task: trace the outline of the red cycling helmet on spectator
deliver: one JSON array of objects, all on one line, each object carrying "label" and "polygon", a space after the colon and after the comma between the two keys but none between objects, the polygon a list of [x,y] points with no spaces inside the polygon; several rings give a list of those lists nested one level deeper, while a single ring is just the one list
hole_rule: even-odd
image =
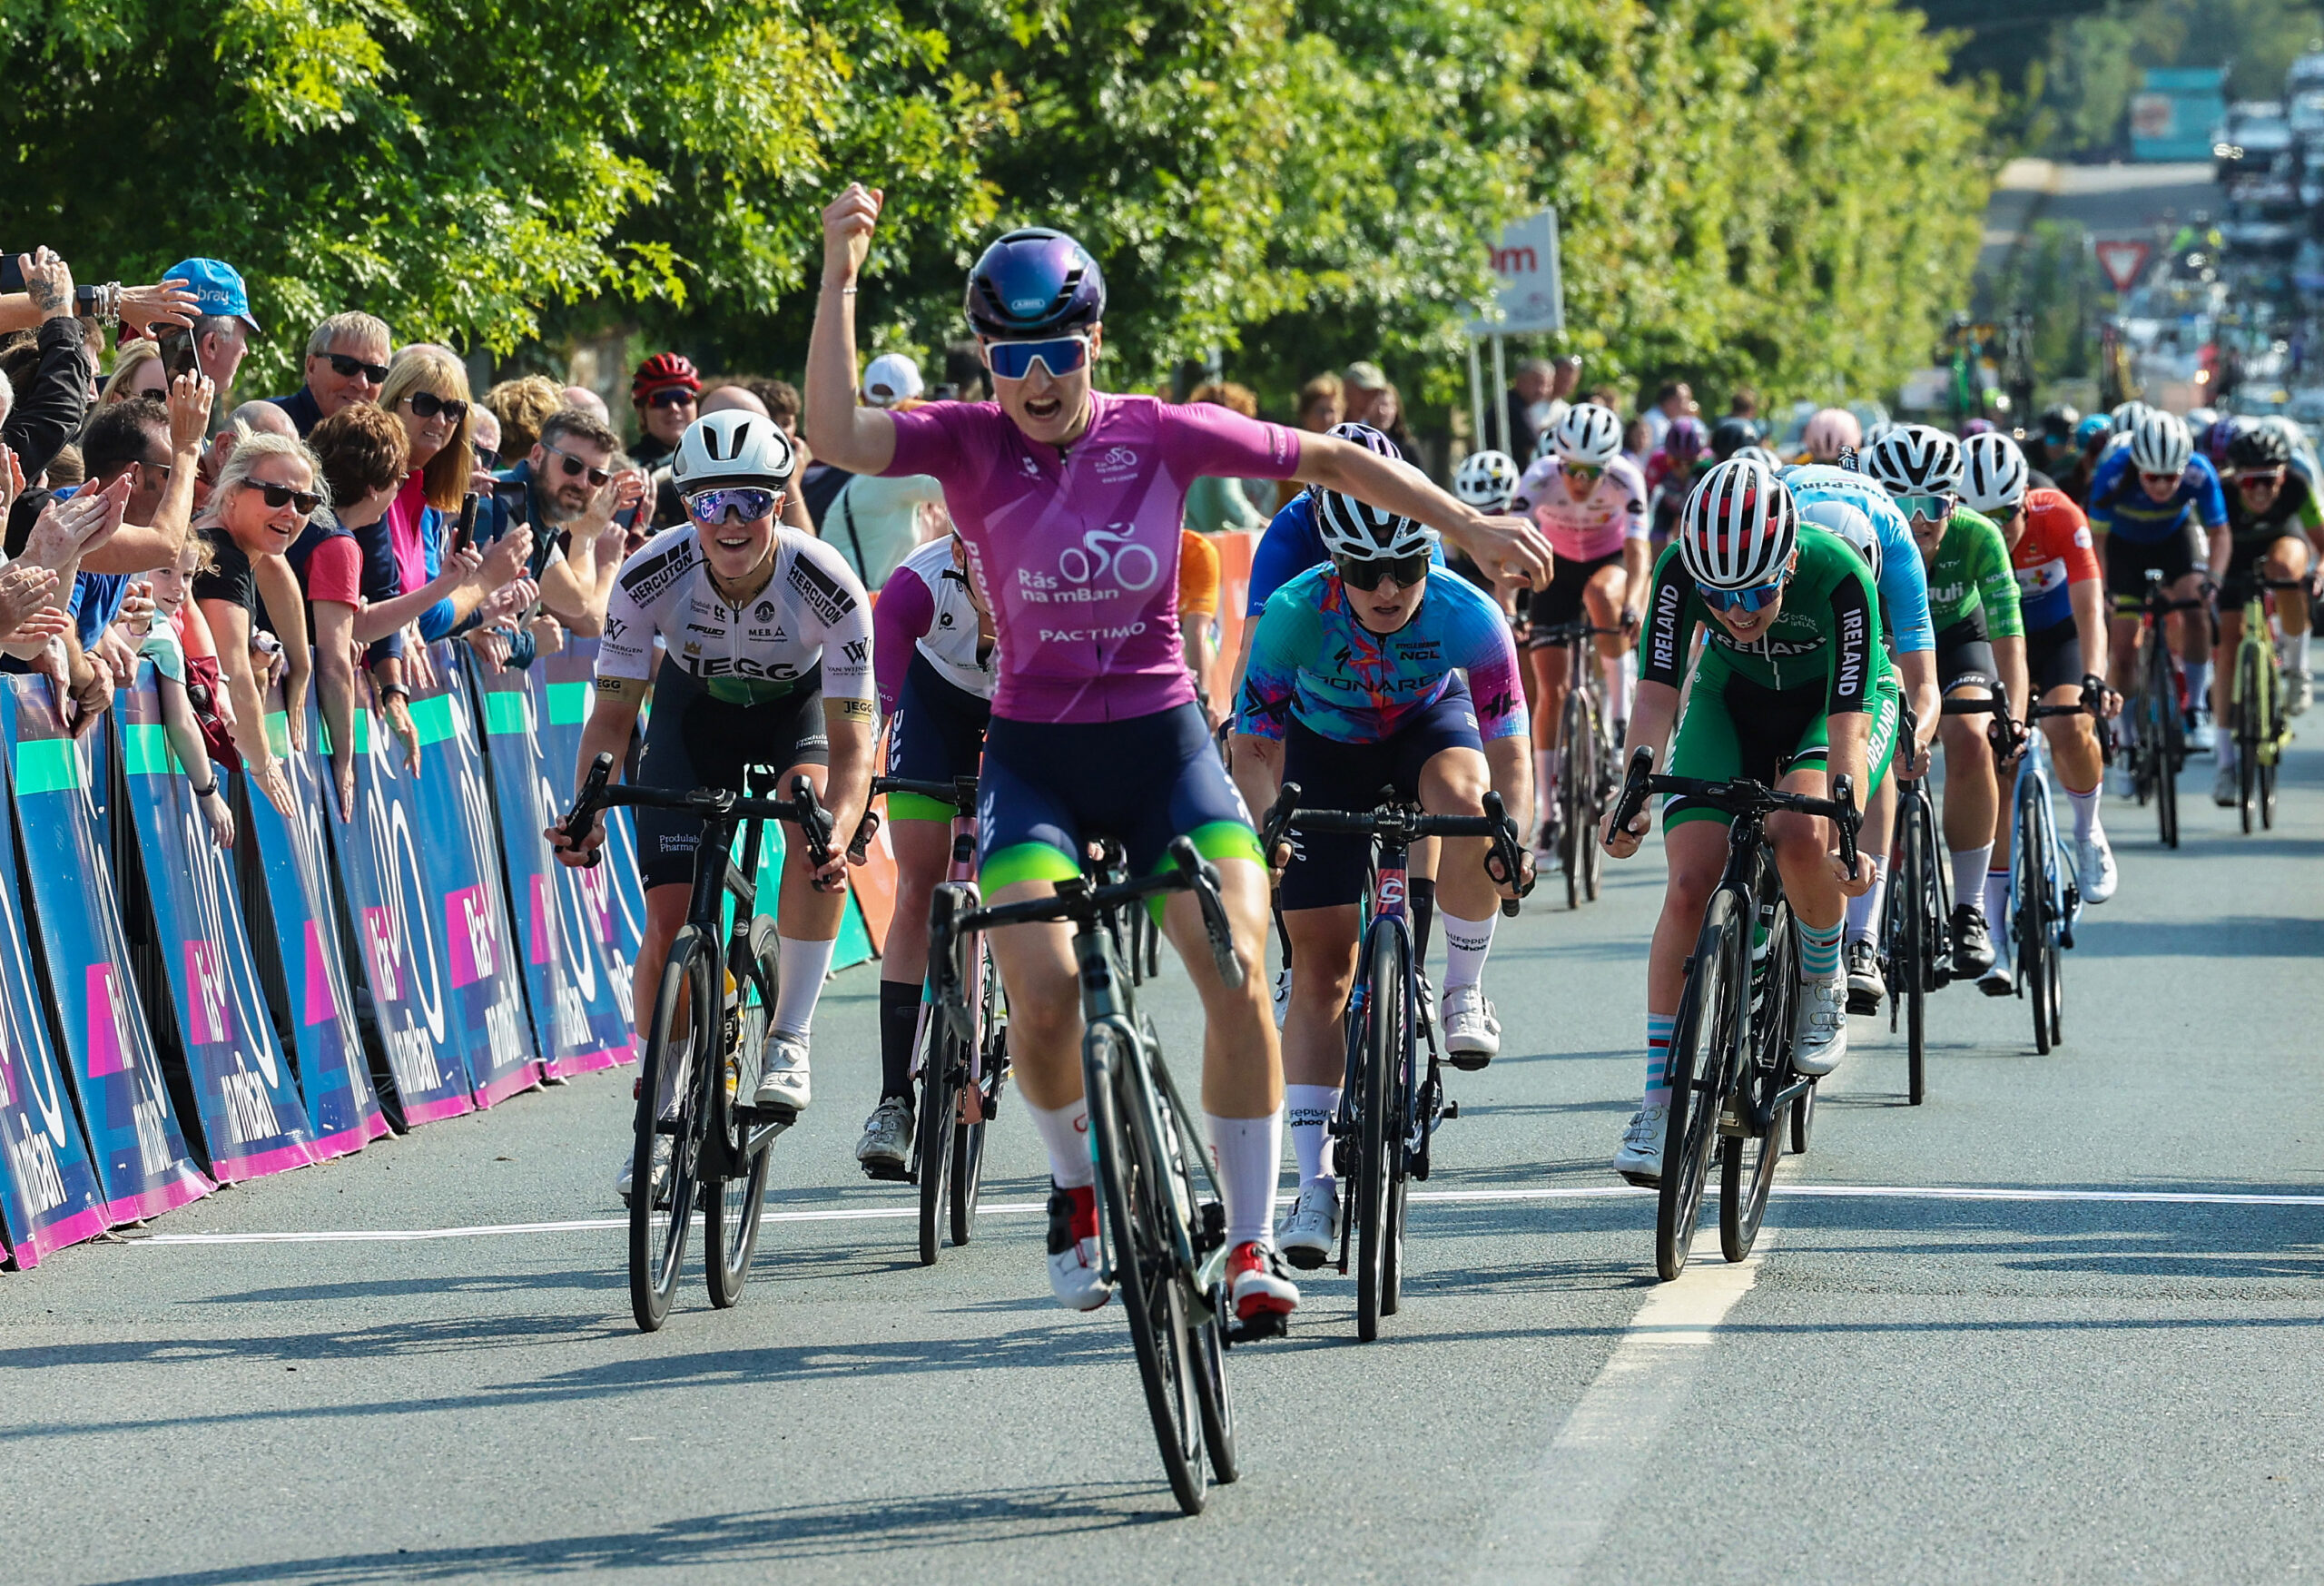
[{"label": "red cycling helmet on spectator", "polygon": [[664,389],[679,388],[698,394],[703,383],[696,367],[684,354],[663,352],[649,357],[639,365],[634,377],[631,395],[634,405],[644,409],[654,392]]}]

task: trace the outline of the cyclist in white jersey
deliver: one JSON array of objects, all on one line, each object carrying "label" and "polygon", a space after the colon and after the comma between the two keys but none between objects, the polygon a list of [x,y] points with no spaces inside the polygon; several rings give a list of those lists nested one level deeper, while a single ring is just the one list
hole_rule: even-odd
[{"label": "cyclist in white jersey", "polygon": [[[650,687],[655,703],[637,778],[642,786],[743,788],[746,765],[775,767],[783,791],[804,773],[832,813],[834,832],[852,831],[868,796],[875,714],[869,598],[842,556],[818,540],[776,524],[795,468],[795,453],[781,429],[762,416],[731,409],[699,419],[683,436],[672,472],[691,523],[659,533],[625,561],[611,593],[597,666],[596,700],[579,747],[576,785],[601,752],[623,763]],[[796,826],[787,823],[778,912],[780,988],[766,1061],[753,1100],[760,1108],[796,1115],[810,1100],[808,1039],[817,999],[830,965],[846,902],[844,854],[815,866]],[[635,827],[647,918],[633,984],[655,987],[687,909],[700,823],[682,812],[637,809]],[[605,840],[601,817],[578,844],[554,825],[547,834],[564,863],[584,864]],[[635,998],[641,1035],[653,1016],[653,996]],[[668,1156],[657,1140],[656,1180]],[[629,1194],[626,1158],[618,1188]]]}]

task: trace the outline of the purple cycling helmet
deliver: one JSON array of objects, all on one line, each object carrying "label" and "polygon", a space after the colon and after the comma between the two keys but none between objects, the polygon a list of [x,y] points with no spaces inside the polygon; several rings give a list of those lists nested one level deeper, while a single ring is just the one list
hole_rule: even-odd
[{"label": "purple cycling helmet", "polygon": [[2227,465],[2232,443],[2238,436],[2259,429],[2257,420],[2248,416],[2227,416],[2219,419],[2206,428],[2200,446],[2217,468]]},{"label": "purple cycling helmet", "polygon": [[1965,438],[1973,436],[1997,432],[1997,427],[1991,421],[1982,418],[1970,419],[1964,424],[1960,432],[1961,438]]},{"label": "purple cycling helmet", "polygon": [[973,268],[967,282],[965,310],[970,326],[978,334],[998,340],[1018,340],[1084,331],[1102,319],[1106,303],[1106,288],[1098,262],[1079,243],[1058,231],[1035,227],[1012,231],[988,246]]},{"label": "purple cycling helmet", "polygon": [[1356,422],[1344,422],[1332,427],[1328,432],[1333,437],[1357,444],[1376,454],[1393,460],[1403,460],[1403,454],[1393,439],[1374,427]]},{"label": "purple cycling helmet", "polygon": [[1697,462],[1709,448],[1709,432],[1700,421],[1691,417],[1681,417],[1671,421],[1666,431],[1661,450],[1672,464]]}]

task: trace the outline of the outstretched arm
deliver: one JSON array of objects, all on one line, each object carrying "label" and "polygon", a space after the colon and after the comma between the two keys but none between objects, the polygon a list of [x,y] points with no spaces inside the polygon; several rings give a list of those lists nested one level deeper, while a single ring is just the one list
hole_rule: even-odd
[{"label": "outstretched arm", "polygon": [[854,303],[857,277],[877,223],[883,194],[853,182],[824,210],[824,261],[822,288],[811,339],[807,371],[806,427],[821,459],[853,473],[879,474],[894,457],[894,422],[887,411],[858,405],[854,399],[856,350]]}]

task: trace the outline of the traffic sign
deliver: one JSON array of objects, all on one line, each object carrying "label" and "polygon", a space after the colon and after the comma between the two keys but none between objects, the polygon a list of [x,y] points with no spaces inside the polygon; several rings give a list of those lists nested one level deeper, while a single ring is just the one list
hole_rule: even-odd
[{"label": "traffic sign", "polygon": [[2151,242],[2136,240],[2119,239],[2097,241],[2094,247],[2099,265],[2117,293],[2129,291],[2142,275],[2152,252]]},{"label": "traffic sign", "polygon": [[1553,209],[1506,224],[1491,255],[1498,284],[1492,310],[1487,316],[1469,322],[1468,330],[1472,337],[1562,331],[1564,327],[1558,216]]}]

